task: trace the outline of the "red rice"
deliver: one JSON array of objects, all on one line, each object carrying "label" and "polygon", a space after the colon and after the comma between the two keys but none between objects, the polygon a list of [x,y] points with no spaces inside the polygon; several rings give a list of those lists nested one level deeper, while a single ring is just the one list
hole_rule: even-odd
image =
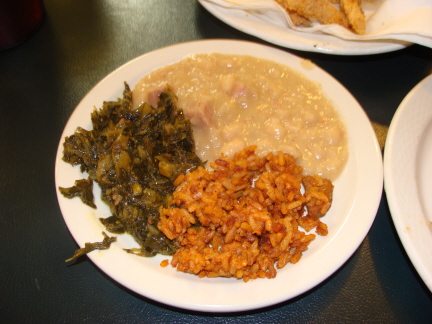
[{"label": "red rice", "polygon": [[[209,164],[215,171],[209,171],[201,167],[196,170],[178,178],[175,182],[177,186],[170,208],[161,210],[161,218],[158,227],[168,238],[178,241],[181,246],[172,257],[171,265],[181,271],[198,275],[200,277],[234,277],[246,281],[257,278],[275,278],[277,269],[283,268],[287,263],[297,263],[308,246],[315,239],[315,234],[306,234],[300,227],[308,231],[315,228],[318,235],[327,235],[327,226],[319,220],[331,207],[333,186],[331,182],[318,176],[302,176],[302,169],[291,155],[280,152],[262,157],[255,155],[255,145],[239,152],[231,159],[222,154],[220,158]],[[301,192],[302,182],[305,189],[304,195]]]}]

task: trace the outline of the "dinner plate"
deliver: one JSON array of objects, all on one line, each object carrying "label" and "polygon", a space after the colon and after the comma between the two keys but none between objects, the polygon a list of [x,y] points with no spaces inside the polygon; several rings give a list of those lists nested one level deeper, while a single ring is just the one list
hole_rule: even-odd
[{"label": "dinner plate", "polygon": [[[282,63],[320,85],[325,96],[333,103],[346,127],[350,152],[346,167],[335,183],[333,206],[323,221],[329,226],[329,235],[317,237],[297,264],[289,264],[279,271],[275,279],[259,279],[246,282],[232,278],[202,278],[177,271],[170,266],[162,268],[159,263],[168,257],[158,256],[147,258],[127,254],[123,248],[139,247],[129,235],[117,235],[117,240],[109,250],[92,252],[87,256],[105,273],[132,291],[159,302],[189,310],[213,312],[234,312],[260,308],[286,301],[311,289],[333,274],[354,253],[365,237],[375,217],[382,193],[383,177],[381,152],[372,126],[362,108],[349,92],[331,76],[313,64],[279,49],[250,42],[223,40],[205,40],[174,45],[145,54],[125,64],[100,81],[79,103],[66,125],[58,147],[55,168],[56,187],[71,187],[76,179],[87,178],[87,174],[81,174],[78,167],[73,167],[62,160],[63,142],[65,137],[71,135],[78,126],[91,129],[90,114],[95,107],[101,107],[104,100],[114,100],[121,97],[125,80],[132,87],[145,75],[155,69],[178,61],[191,54],[216,52],[228,54],[248,54]],[[59,203],[65,222],[80,248],[87,242],[101,241],[103,228],[97,218],[110,216],[109,208],[100,201],[100,190],[96,184],[95,191],[97,210],[91,209],[76,199],[66,199],[57,191]],[[73,250],[64,252],[71,255]]]},{"label": "dinner plate", "polygon": [[432,75],[430,75],[413,88],[401,103],[396,112],[390,125],[385,145],[384,162],[384,173],[385,189],[393,221],[401,241],[411,261],[428,288],[432,291],[432,164]]},{"label": "dinner plate", "polygon": [[235,28],[243,32],[254,36],[276,45],[297,50],[311,52],[317,52],[338,55],[366,55],[384,53],[399,50],[411,45],[411,43],[393,40],[389,41],[382,40],[378,41],[348,41],[331,35],[321,34],[306,33],[293,30],[281,25],[269,18],[265,17],[250,15],[247,11],[236,9],[222,7],[208,1],[198,0],[203,7],[218,19]]}]

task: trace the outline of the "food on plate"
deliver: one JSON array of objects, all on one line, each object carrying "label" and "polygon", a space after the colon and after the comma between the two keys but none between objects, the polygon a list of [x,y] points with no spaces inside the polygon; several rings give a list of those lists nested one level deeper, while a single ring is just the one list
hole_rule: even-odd
[{"label": "food on plate", "polygon": [[67,188],[58,187],[61,194],[67,198],[79,197],[83,203],[93,208],[97,208],[94,202],[93,187],[93,181],[90,179],[79,179],[81,180],[76,180],[74,186]]},{"label": "food on plate", "polygon": [[[203,164],[196,154],[190,121],[184,117],[182,110],[177,107],[177,98],[169,89],[165,89],[160,93],[157,105],[153,108],[145,103],[137,107],[132,108],[132,92],[126,83],[122,98],[111,102],[105,102],[100,110],[95,109],[91,115],[93,130],[88,130],[78,127],[73,135],[66,137],[64,143],[63,160],[75,166],[80,166],[81,172],[88,172],[88,183],[96,182],[102,190],[102,200],[109,205],[112,216],[102,220],[107,229],[115,233],[128,232],[139,244],[141,249],[131,249],[129,252],[145,256],[152,256],[158,253],[170,255],[177,249],[176,245],[158,230],[159,207],[167,204],[175,187],[173,181],[180,175]],[[73,187],[60,189],[66,197],[71,198],[77,190],[77,184]],[[85,197],[89,198],[87,189]]]},{"label": "food on plate", "polygon": [[110,248],[111,243],[116,242],[116,237],[110,237],[104,232],[102,232],[104,238],[102,242],[87,243],[86,242],[84,247],[76,250],[73,256],[65,261],[66,262],[72,261],[73,260],[79,257],[87,254],[95,250],[105,250]]},{"label": "food on plate", "polygon": [[366,22],[364,13],[361,7],[361,0],[340,0],[340,6],[342,11],[347,17],[350,26],[352,30],[358,34],[364,34],[366,30]]},{"label": "food on plate", "polygon": [[[116,101],[104,102],[102,108],[91,113],[92,131],[80,127],[64,141],[63,160],[89,174],[87,179],[77,180],[72,188],[58,188],[68,199],[77,196],[93,208],[92,183],[96,182],[101,189],[102,199],[110,208],[112,216],[99,219],[108,232],[121,234],[127,232],[138,242],[141,248],[125,250],[138,256],[173,255],[171,265],[182,271],[208,277],[235,277],[246,281],[257,278],[275,278],[277,270],[289,263],[296,263],[317,235],[328,235],[327,225],[320,220],[332,206],[334,180],[341,174],[348,157],[347,133],[335,109],[320,91],[320,86],[282,64],[250,56],[212,53],[192,55],[178,62],[153,71],[138,82],[132,92],[126,82],[122,98]],[[104,242],[88,243],[69,260],[94,250],[108,247],[113,239],[104,234]],[[308,61],[307,70],[313,69],[314,65]],[[168,261],[164,260],[160,266],[168,266]]]},{"label": "food on plate", "polygon": [[152,106],[157,104],[157,96],[168,84],[178,98],[178,105],[183,108],[185,116],[189,118],[192,124],[197,153],[203,161],[215,161],[223,152],[232,158],[234,153],[252,145],[257,145],[257,154],[264,155],[270,152],[282,151],[294,156],[306,175],[318,174],[333,181],[338,177],[344,168],[348,157],[348,145],[346,130],[331,102],[321,92],[320,85],[312,82],[299,73],[286,66],[272,61],[245,55],[234,55],[215,53],[193,55],[173,64],[158,69],[143,77],[133,88],[133,98],[134,106],[138,106],[143,102],[149,102]]},{"label": "food on plate", "polygon": [[322,24],[336,24],[349,29],[358,34],[364,34],[366,29],[366,22],[364,13],[361,7],[361,0],[276,0],[289,14],[294,25],[298,26],[300,25],[307,26],[314,22],[318,22]]},{"label": "food on plate", "polygon": [[[178,178],[175,182],[177,186],[171,202],[171,208],[162,209],[158,227],[169,239],[178,241],[181,246],[174,254],[171,263],[177,270],[198,275],[200,277],[234,277],[245,281],[258,278],[275,278],[277,269],[283,268],[287,263],[297,263],[308,246],[315,239],[315,234],[307,234],[301,230],[300,226],[310,231],[315,228],[318,235],[328,235],[327,225],[320,220],[328,211],[332,203],[333,187],[331,182],[318,176],[304,176],[302,167],[297,165],[295,159],[292,155],[280,152],[276,154],[269,153],[262,157],[256,154],[256,146],[252,146],[236,153],[232,159],[223,154],[210,165],[213,170],[207,170],[201,167]],[[167,267],[168,261],[164,260],[160,266]],[[302,182],[306,188],[303,194],[301,190]]]},{"label": "food on plate", "polygon": [[328,0],[276,0],[290,12],[296,13],[299,16],[305,18],[309,23],[313,21],[317,21],[323,24],[336,24],[340,25],[344,27],[348,27],[348,21],[345,15],[335,6]]}]

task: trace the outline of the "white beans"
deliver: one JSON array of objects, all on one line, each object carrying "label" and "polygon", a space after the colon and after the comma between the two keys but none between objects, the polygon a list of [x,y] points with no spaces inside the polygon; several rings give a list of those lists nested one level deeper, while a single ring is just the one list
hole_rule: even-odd
[{"label": "white beans", "polygon": [[280,150],[291,154],[297,158],[297,163],[303,167],[305,174],[319,174],[334,181],[345,165],[348,155],[346,131],[335,110],[321,93],[318,86],[285,66],[274,62],[241,55],[227,55],[214,53],[194,55],[172,65],[161,68],[144,77],[134,88],[133,95],[135,106],[150,99],[154,103],[154,95],[168,84],[178,97],[178,106],[184,109],[184,113],[192,121],[197,152],[203,160],[211,161],[217,159],[222,151],[229,155],[250,145],[258,145],[257,154],[263,154]]}]

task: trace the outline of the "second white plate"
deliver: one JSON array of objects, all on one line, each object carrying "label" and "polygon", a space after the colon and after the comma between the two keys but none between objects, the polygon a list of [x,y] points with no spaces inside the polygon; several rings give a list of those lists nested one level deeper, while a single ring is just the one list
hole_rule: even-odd
[{"label": "second white plate", "polygon": [[384,170],[385,188],[392,218],[401,241],[409,257],[417,271],[427,286],[432,292],[432,145],[432,74],[414,87],[401,103],[396,112],[390,125],[385,146],[384,161]]}]

